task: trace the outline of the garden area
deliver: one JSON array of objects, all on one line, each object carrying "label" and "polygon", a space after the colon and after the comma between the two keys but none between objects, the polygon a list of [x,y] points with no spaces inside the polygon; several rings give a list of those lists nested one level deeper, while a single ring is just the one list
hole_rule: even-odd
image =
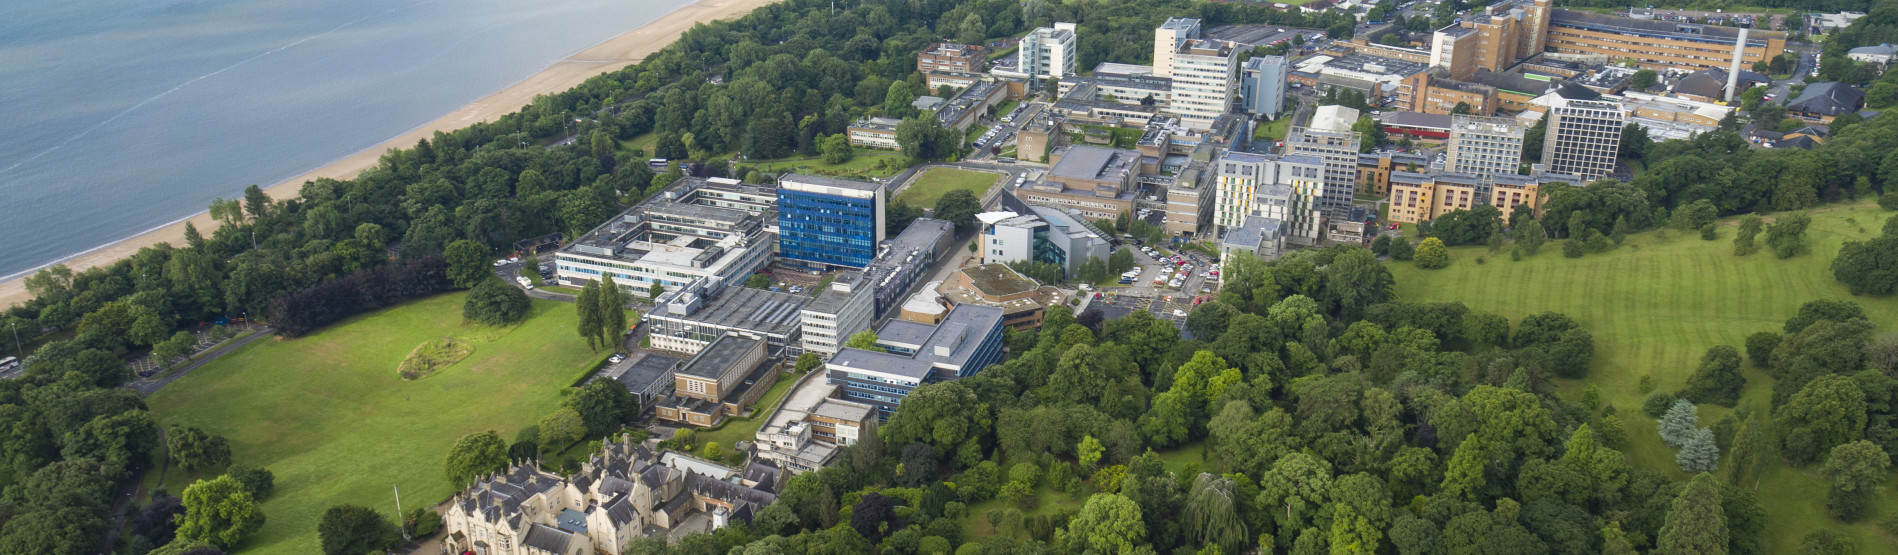
[{"label": "garden area", "polygon": [[[1721,221],[1715,241],[1704,241],[1694,234],[1668,230],[1665,240],[1654,231],[1631,234],[1620,248],[1579,258],[1564,258],[1558,240],[1519,262],[1481,246],[1452,248],[1449,267],[1427,271],[1408,263],[1391,263],[1399,298],[1409,302],[1460,301],[1474,311],[1490,311],[1517,321],[1527,315],[1551,310],[1568,315],[1596,338],[1593,362],[1586,380],[1560,382],[1564,396],[1576,400],[1591,383],[1600,387],[1603,403],[1616,407],[1631,440],[1625,451],[1638,466],[1664,472],[1681,481],[1691,477],[1677,469],[1674,450],[1658,439],[1657,422],[1640,411],[1647,389],[1679,391],[1709,348],[1721,344],[1743,348],[1749,333],[1778,330],[1807,301],[1821,299],[1851,300],[1859,304],[1880,333],[1898,330],[1898,299],[1850,295],[1846,286],[1835,280],[1829,266],[1844,241],[1871,239],[1891,213],[1865,202],[1814,209],[1807,237],[1812,252],[1783,260],[1766,251],[1743,257],[1733,255],[1734,220]],[[1772,520],[1762,537],[1768,552],[1793,553],[1805,533],[1821,528],[1839,529],[1855,537],[1862,546],[1892,545],[1871,519],[1848,526],[1826,516],[1825,482],[1816,464],[1794,469],[1773,455],[1759,483],[1758,495]],[[1745,365],[1746,386],[1740,403],[1759,413],[1769,410],[1773,379],[1750,362]],[[1700,423],[1711,423],[1733,410],[1713,405],[1699,406]],[[1881,517],[1898,507],[1898,498],[1887,496],[1870,513]]]},{"label": "garden area", "polygon": [[983,197],[989,188],[996,184],[1001,177],[993,173],[941,167],[932,167],[917,175],[909,186],[902,191],[895,200],[916,207],[934,207],[942,196],[953,190],[966,190],[979,199]]},{"label": "garden area", "polygon": [[[268,523],[242,546],[245,553],[317,553],[317,519],[332,505],[351,504],[394,510],[391,485],[400,488],[403,508],[428,507],[457,491],[443,473],[443,459],[456,440],[467,433],[494,429],[506,437],[558,407],[573,381],[599,364],[610,352],[590,350],[573,330],[578,317],[570,304],[534,300],[528,320],[510,329],[465,325],[460,313],[466,293],[451,293],[411,302],[352,319],[296,339],[256,341],[189,373],[147,399],[162,426],[196,427],[229,439],[233,462],[268,469],[276,475],[275,493],[261,505]],[[462,360],[435,368],[431,375],[406,382],[397,371],[413,351],[449,337],[469,349]],[[167,474],[151,473],[148,486],[161,485],[175,495],[198,477],[172,468]]]}]

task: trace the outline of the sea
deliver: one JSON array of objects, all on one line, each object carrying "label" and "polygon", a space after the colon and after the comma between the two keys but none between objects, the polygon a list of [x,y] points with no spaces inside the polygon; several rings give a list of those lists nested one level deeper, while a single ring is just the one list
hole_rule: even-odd
[{"label": "sea", "polygon": [[214,198],[238,198],[247,185],[271,186],[396,136],[528,77],[557,60],[671,13],[691,0],[8,0],[0,3],[0,275],[7,279],[202,212]]}]

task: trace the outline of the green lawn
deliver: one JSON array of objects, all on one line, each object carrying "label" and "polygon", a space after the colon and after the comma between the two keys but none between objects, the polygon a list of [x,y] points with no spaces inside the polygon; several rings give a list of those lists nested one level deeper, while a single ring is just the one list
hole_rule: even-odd
[{"label": "green lawn", "polygon": [[720,429],[695,435],[693,441],[695,445],[701,447],[710,442],[716,442],[729,451],[736,442],[754,440],[757,431],[768,420],[768,416],[778,407],[800,376],[785,374],[780,374],[779,378],[754,406],[751,418],[733,417]]},{"label": "green lawn", "polygon": [[[394,513],[393,485],[401,488],[403,508],[431,506],[456,490],[442,475],[442,461],[453,442],[466,433],[495,429],[510,442],[517,430],[556,408],[572,381],[608,354],[592,352],[572,329],[577,317],[569,304],[535,300],[529,321],[511,330],[465,329],[459,313],[465,294],[455,293],[415,301],[347,321],[301,339],[256,341],[194,371],[147,399],[162,425],[196,426],[229,439],[236,463],[270,468],[276,475],[276,492],[262,507],[269,520],[259,534],[241,546],[244,553],[303,554],[319,551],[315,529],[320,514],[333,504],[358,504]],[[438,374],[410,383],[398,379],[395,368],[408,352],[421,343],[446,336],[460,336],[476,345],[473,355]],[[167,486],[174,494],[183,490],[192,477],[171,473]]]},{"label": "green lawn", "polygon": [[1282,140],[1286,135],[1292,118],[1288,117],[1281,117],[1272,121],[1258,124],[1255,128],[1253,135],[1254,139],[1271,140]]},{"label": "green lawn", "polygon": [[933,208],[942,196],[952,190],[966,190],[975,195],[978,199],[1001,178],[995,174],[983,172],[941,167],[933,167],[916,176],[914,181],[895,199],[914,207]]},{"label": "green lawn", "polygon": [[[1409,301],[1461,301],[1474,310],[1496,312],[1515,321],[1531,313],[1556,310],[1573,318],[1596,337],[1596,353],[1587,380],[1562,384],[1564,394],[1575,399],[1588,382],[1598,384],[1625,422],[1633,444],[1626,450],[1636,464],[1686,478],[1674,465],[1674,452],[1658,440],[1655,421],[1638,412],[1644,396],[1637,390],[1640,377],[1651,374],[1657,389],[1680,389],[1706,349],[1721,344],[1743,347],[1746,334],[1777,329],[1806,301],[1825,298],[1855,300],[1882,331],[1898,330],[1898,298],[1852,297],[1827,268],[1844,241],[1873,237],[1889,214],[1864,201],[1852,206],[1828,206],[1815,211],[1808,235],[1813,253],[1781,261],[1766,252],[1738,258],[1730,253],[1736,222],[1724,221],[1716,242],[1670,230],[1671,240],[1659,241],[1653,232],[1634,234],[1619,250],[1572,259],[1562,257],[1559,241],[1550,242],[1536,256],[1513,263],[1506,254],[1491,255],[1481,246],[1452,248],[1452,265],[1446,269],[1427,271],[1408,263],[1392,263],[1399,298]],[[1772,518],[1766,534],[1767,552],[1792,553],[1802,535],[1821,526],[1849,531],[1869,553],[1898,548],[1871,523],[1898,506],[1898,498],[1886,495],[1869,521],[1848,527],[1824,517],[1824,483],[1817,475],[1817,465],[1797,470],[1776,462],[1761,481],[1760,498]],[[1769,409],[1770,378],[1749,365],[1746,401],[1762,414]],[[1700,422],[1709,425],[1729,410],[1711,405],[1700,407]],[[1488,256],[1487,264],[1474,263],[1478,256]]]},{"label": "green lawn", "polygon": [[879,178],[892,176],[906,168],[908,160],[898,153],[871,149],[853,148],[854,157],[840,164],[829,164],[821,158],[797,158],[769,161],[759,161],[754,165],[758,170],[767,172],[808,171],[829,175],[859,178]]}]

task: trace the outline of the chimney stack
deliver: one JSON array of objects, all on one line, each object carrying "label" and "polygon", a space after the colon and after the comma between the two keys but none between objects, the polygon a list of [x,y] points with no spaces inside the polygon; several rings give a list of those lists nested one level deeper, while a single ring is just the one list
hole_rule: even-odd
[{"label": "chimney stack", "polygon": [[1740,27],[1734,51],[1726,87],[1726,101],[1730,103],[1734,102],[1738,96],[1738,90],[1739,74],[1742,69],[1742,59],[1746,45],[1749,29]]}]

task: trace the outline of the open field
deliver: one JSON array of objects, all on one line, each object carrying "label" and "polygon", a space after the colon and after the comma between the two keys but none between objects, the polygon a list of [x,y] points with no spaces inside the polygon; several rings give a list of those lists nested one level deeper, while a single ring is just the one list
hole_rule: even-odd
[{"label": "open field", "polygon": [[[1785,260],[1775,259],[1769,251],[1738,258],[1730,252],[1736,221],[1723,221],[1718,240],[1705,242],[1696,235],[1670,231],[1671,239],[1661,242],[1652,232],[1633,234],[1620,249],[1577,259],[1563,258],[1558,240],[1548,243],[1536,256],[1512,263],[1506,253],[1491,255],[1484,246],[1452,248],[1452,265],[1442,270],[1420,270],[1410,263],[1392,263],[1399,298],[1408,301],[1461,301],[1474,310],[1495,312],[1516,321],[1532,312],[1557,311],[1572,317],[1596,338],[1596,353],[1587,380],[1562,383],[1563,394],[1576,399],[1589,382],[1598,384],[1627,426],[1632,445],[1625,449],[1636,464],[1686,479],[1674,463],[1674,451],[1658,440],[1655,421],[1640,413],[1639,378],[1652,375],[1656,389],[1680,389],[1708,347],[1725,344],[1743,348],[1745,335],[1779,328],[1804,302],[1816,299],[1849,299],[1858,302],[1882,332],[1898,329],[1898,298],[1852,297],[1827,268],[1844,241],[1873,237],[1890,213],[1864,202],[1817,209],[1808,236],[1812,253]],[[1759,496],[1772,519],[1764,536],[1768,553],[1793,553],[1802,535],[1820,526],[1842,529],[1858,539],[1862,552],[1885,552],[1898,547],[1869,521],[1847,527],[1824,516],[1825,483],[1818,475],[1818,465],[1795,470],[1776,460],[1760,483]],[[1769,410],[1771,379],[1749,364],[1745,400],[1761,413]],[[1708,404],[1699,410],[1701,424],[1709,425],[1729,410]],[[1898,506],[1898,500],[1887,496],[1873,513],[1878,520]]]},{"label": "open field", "polygon": [[913,182],[895,199],[911,206],[925,208],[933,208],[941,197],[952,190],[967,190],[979,199],[1000,177],[994,174],[982,172],[941,167],[935,167],[926,170],[915,177]]},{"label": "open field", "polygon": [[[455,292],[364,315],[296,340],[259,340],[198,369],[147,399],[162,425],[196,426],[229,439],[236,463],[269,468],[276,474],[276,491],[262,507],[269,521],[258,535],[240,546],[244,553],[301,554],[319,551],[315,531],[318,518],[331,504],[356,504],[394,513],[393,485],[401,488],[403,508],[429,507],[456,491],[442,475],[442,461],[451,445],[465,433],[496,429],[509,442],[517,430],[556,408],[573,380],[608,354],[591,352],[572,329],[577,317],[569,304],[535,300],[529,320],[514,329],[463,328],[460,310],[465,294]],[[475,346],[472,355],[432,376],[408,383],[398,378],[395,367],[420,344],[451,335]],[[166,485],[175,495],[193,479],[173,471]]]}]

